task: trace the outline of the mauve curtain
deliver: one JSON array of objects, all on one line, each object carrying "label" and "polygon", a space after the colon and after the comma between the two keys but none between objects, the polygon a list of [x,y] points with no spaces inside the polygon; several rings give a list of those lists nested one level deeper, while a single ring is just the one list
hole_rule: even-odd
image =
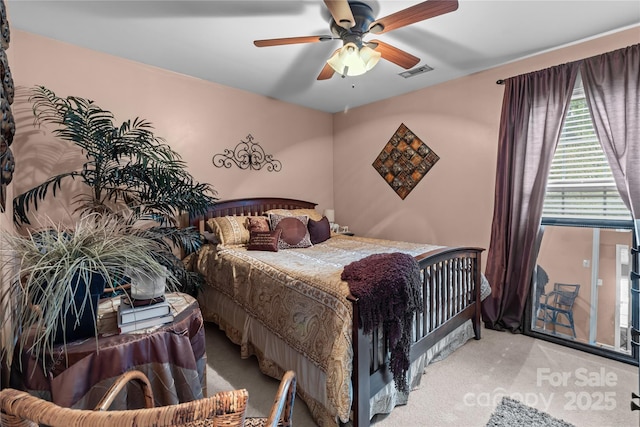
[{"label": "mauve curtain", "polygon": [[586,59],[582,62],[581,73],[585,92],[596,132],[611,167],[618,191],[637,222],[640,218],[640,43],[632,46]]},{"label": "mauve curtain", "polygon": [[560,135],[562,124],[568,108],[578,69],[579,63],[570,63],[507,79],[505,85],[499,136],[493,224],[485,274],[491,285],[492,293],[483,303],[482,309],[483,319],[487,328],[501,330],[505,329],[515,332],[522,332],[525,303],[530,289],[530,282],[534,263],[533,250],[540,223],[546,184],[550,166]]}]

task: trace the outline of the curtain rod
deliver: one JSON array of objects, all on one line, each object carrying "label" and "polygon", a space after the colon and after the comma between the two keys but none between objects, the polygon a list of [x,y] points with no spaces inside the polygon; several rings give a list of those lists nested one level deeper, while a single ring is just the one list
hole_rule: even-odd
[{"label": "curtain rod", "polygon": [[[590,57],[570,62],[564,63],[566,64],[570,64],[578,62],[582,62],[586,59],[596,58],[596,57],[604,55],[608,53],[616,52],[626,50],[632,47],[637,45],[638,44],[634,44],[626,47],[621,48],[608,52],[601,54],[594,55]],[[505,80],[504,79],[500,79],[496,81],[496,84],[501,85],[505,84]],[[550,68],[555,68],[553,67],[547,67]],[[528,74],[532,74],[530,73],[525,73]],[[523,75],[525,74],[520,74]]]}]

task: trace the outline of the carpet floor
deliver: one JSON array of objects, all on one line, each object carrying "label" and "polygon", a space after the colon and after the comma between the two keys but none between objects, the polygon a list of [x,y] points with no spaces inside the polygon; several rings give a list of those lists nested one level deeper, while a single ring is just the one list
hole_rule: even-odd
[{"label": "carpet floor", "polygon": [[[412,392],[407,405],[399,406],[389,415],[377,415],[371,422],[377,427],[466,427],[485,426],[504,397],[508,397],[579,427],[639,427],[639,414],[630,410],[631,393],[638,391],[638,368],[636,367],[522,335],[483,329],[481,341],[471,340],[444,360],[428,366],[419,387]],[[255,358],[243,360],[239,358],[239,351],[214,324],[206,324],[208,368],[207,373],[208,392],[240,388],[249,389],[248,416],[266,416],[272,404],[279,382],[260,373]],[[298,399],[294,407],[293,426],[298,427],[311,427],[315,426],[304,403]]]}]

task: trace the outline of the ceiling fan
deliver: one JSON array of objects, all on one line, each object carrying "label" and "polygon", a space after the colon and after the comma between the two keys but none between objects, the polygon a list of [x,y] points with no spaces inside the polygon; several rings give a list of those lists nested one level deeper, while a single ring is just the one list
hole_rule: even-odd
[{"label": "ceiling fan", "polygon": [[331,15],[330,27],[332,35],[309,36],[256,40],[253,45],[260,47],[321,42],[338,39],[343,40],[343,47],[336,50],[328,60],[318,76],[317,80],[325,80],[331,78],[336,72],[343,76],[353,76],[362,74],[374,67],[381,58],[408,69],[416,65],[421,59],[400,49],[379,40],[364,41],[363,37],[369,33],[380,34],[416,23],[430,18],[454,11],[458,8],[458,0],[427,0],[379,19],[375,19],[372,8],[367,4],[361,1],[337,0],[323,0]]}]

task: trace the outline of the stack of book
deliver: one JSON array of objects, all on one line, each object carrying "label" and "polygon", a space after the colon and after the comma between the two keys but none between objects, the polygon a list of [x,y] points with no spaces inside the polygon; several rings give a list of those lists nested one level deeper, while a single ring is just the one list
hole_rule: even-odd
[{"label": "stack of book", "polygon": [[174,319],[170,304],[165,300],[164,296],[146,300],[133,299],[128,296],[123,296],[117,312],[119,333],[127,333],[133,331],[150,328],[172,322]]}]

